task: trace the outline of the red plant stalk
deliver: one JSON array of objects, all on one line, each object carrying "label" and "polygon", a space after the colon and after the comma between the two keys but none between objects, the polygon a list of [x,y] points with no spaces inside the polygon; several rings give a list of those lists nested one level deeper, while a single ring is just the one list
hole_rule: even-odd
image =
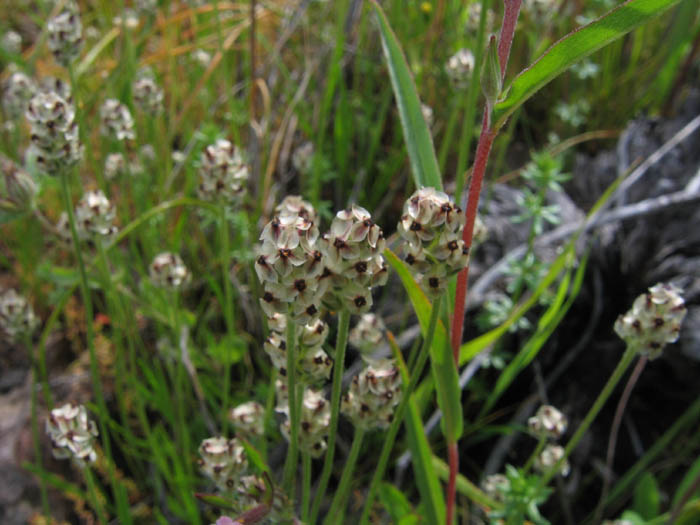
[{"label": "red plant stalk", "polygon": [[[491,128],[490,116],[491,108],[487,107],[484,112],[481,131],[472,170],[466,210],[466,222],[463,234],[465,245],[471,247],[473,238],[473,232],[482,184],[492,144],[499,130]],[[504,0],[504,15],[498,45],[498,53],[502,79],[504,79],[509,56],[522,0]],[[462,336],[467,288],[468,266],[458,274],[457,282],[454,312],[451,327],[451,342],[455,366],[459,367],[459,352]],[[448,446],[450,472],[449,473],[446,502],[446,525],[452,525],[454,518],[456,490],[456,482],[459,460],[457,442],[450,442]]]}]

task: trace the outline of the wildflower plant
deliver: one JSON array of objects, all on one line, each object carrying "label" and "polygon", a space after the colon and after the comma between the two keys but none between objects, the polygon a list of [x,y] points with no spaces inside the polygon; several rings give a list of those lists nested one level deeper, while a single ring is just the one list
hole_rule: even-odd
[{"label": "wildflower plant", "polygon": [[98,435],[98,430],[94,422],[88,418],[86,408],[82,405],[73,405],[69,403],[51,411],[46,423],[46,431],[50,438],[53,446],[53,453],[56,458],[61,459],[68,458],[74,460],[78,465],[83,466],[87,463],[96,461],[97,454],[93,446],[95,439]]},{"label": "wildflower plant", "polygon": [[31,305],[26,298],[20,295],[13,289],[8,289],[0,293],[0,329],[10,341],[21,341],[29,339],[38,326],[39,320],[35,314]]}]

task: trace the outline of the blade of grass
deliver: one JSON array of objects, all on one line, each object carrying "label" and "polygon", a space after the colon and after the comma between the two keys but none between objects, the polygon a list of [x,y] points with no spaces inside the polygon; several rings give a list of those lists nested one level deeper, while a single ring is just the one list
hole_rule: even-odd
[{"label": "blade of grass", "polygon": [[371,0],[370,4],[374,9],[379,23],[382,45],[395,95],[407,149],[409,155],[413,176],[417,187],[430,186],[441,190],[442,186],[440,173],[430,132],[421,111],[421,105],[417,92],[415,84],[405,57],[383,11],[375,0]]}]

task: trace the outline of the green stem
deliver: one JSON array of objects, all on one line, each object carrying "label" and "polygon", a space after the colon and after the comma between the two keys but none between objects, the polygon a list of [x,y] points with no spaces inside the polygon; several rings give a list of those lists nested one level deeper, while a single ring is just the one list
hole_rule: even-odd
[{"label": "green stem", "polygon": [[[220,223],[222,251],[222,273],[224,293],[224,304],[222,309],[224,314],[228,337],[232,337],[235,332],[232,293],[230,279],[228,273],[230,259],[229,236],[229,227],[226,215],[226,206],[220,205]],[[227,355],[224,367],[225,371],[224,376],[223,392],[221,413],[223,420],[223,424],[222,428],[226,429],[228,425],[228,409],[230,384],[231,362]],[[231,348],[230,344],[226,346]]]},{"label": "green stem", "polygon": [[362,525],[367,525],[370,511],[380,483],[383,478],[393,446],[411,395],[419,381],[429,356],[429,350],[432,345],[443,300],[441,296],[434,300],[428,327],[415,367],[411,372],[410,382],[402,394],[401,400],[397,408],[393,419],[385,438],[375,472],[370,485],[360,523]]},{"label": "green stem", "polygon": [[[39,374],[36,358],[30,336],[27,336],[25,340],[26,347],[30,353],[31,371],[31,379],[30,386],[31,390],[30,405],[31,428],[35,457],[35,462],[38,468],[42,468],[42,450],[39,432],[37,412],[37,378]],[[48,499],[48,494],[45,482],[43,478],[39,478],[39,483],[41,496],[42,508],[44,515],[48,521],[51,516]]]},{"label": "green stem", "polygon": [[331,415],[327,448],[323,469],[312,507],[310,523],[315,523],[325,494],[330,476],[332,471],[339,415],[342,381],[350,320],[350,312],[344,309],[339,312],[338,330],[334,360],[334,366],[331,399]]},{"label": "green stem", "polygon": [[306,450],[302,454],[302,461],[303,467],[302,480],[302,520],[304,523],[308,523],[311,483],[311,455]]},{"label": "green stem", "polygon": [[356,428],[350,452],[345,464],[339,485],[332,502],[331,507],[325,520],[324,524],[328,525],[341,523],[352,478],[366,430],[360,428]]},{"label": "green stem", "polygon": [[286,491],[290,499],[294,500],[295,486],[295,475],[297,467],[298,457],[299,414],[297,410],[298,406],[296,400],[296,326],[291,315],[287,315],[287,322],[286,346],[287,358],[287,371],[288,401],[290,425],[290,445],[284,469],[283,482],[283,487]]},{"label": "green stem", "polygon": [[97,485],[90,466],[86,465],[84,469],[85,478],[93,508],[97,516],[99,523],[104,524],[108,524],[104,509],[98,495]]},{"label": "green stem", "polygon": [[540,454],[544,448],[546,444],[547,440],[546,436],[542,435],[539,439],[538,443],[535,449],[528,459],[526,463],[523,468],[523,472],[527,473],[533,465],[535,460]]},{"label": "green stem", "polygon": [[628,346],[626,350],[615,369],[582,422],[577,429],[575,433],[566,445],[563,457],[551,468],[544,474],[540,482],[540,486],[545,486],[559,471],[563,463],[569,456],[593,421],[634,359],[637,353],[636,347]]},{"label": "green stem", "polygon": [[62,184],[65,206],[67,211],[74,247],[75,254],[78,262],[80,277],[80,286],[85,310],[86,330],[86,335],[90,358],[90,366],[93,388],[97,402],[100,433],[108,467],[111,486],[115,501],[119,499],[119,491],[114,473],[109,432],[107,423],[108,411],[104,397],[94,342],[93,319],[93,310],[86,271],[77,231],[67,173],[59,174]]}]

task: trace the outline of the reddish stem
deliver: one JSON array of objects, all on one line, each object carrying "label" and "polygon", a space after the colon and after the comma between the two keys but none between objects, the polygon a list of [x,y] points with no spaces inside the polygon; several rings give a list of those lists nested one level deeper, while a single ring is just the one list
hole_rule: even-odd
[{"label": "reddish stem", "polygon": [[[481,188],[491,148],[498,131],[491,128],[490,117],[491,108],[487,107],[484,112],[481,132],[473,166],[466,210],[466,222],[463,237],[466,246],[471,247],[476,216]],[[498,53],[502,79],[504,78],[522,0],[504,0],[505,5],[503,21],[499,38]],[[468,266],[458,274],[455,298],[455,304],[452,322],[451,342],[455,366],[459,367],[459,350],[463,333],[464,314],[467,290]],[[448,444],[449,454],[449,480],[446,498],[446,525],[452,525],[453,521],[456,492],[456,478],[458,470],[458,451],[456,442]]]},{"label": "reddish stem", "polygon": [[[456,494],[456,480],[459,462],[459,456],[456,442],[452,442],[448,446],[449,473],[448,486],[448,494]],[[455,508],[455,498],[453,497],[447,499],[446,514],[446,523],[449,524],[453,523]]]}]

